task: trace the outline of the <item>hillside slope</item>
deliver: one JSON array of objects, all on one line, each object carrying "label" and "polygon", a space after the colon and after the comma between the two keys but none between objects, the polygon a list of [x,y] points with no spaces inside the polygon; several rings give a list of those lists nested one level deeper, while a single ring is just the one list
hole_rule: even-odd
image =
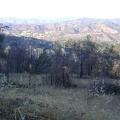
[{"label": "hillside slope", "polygon": [[18,24],[16,19],[15,24],[12,20],[12,24],[9,20],[9,24],[10,28],[4,31],[3,32],[8,35],[19,36],[31,37],[39,39],[54,40],[60,40],[77,39],[81,39],[87,36],[88,35],[90,35],[94,41],[111,41],[113,42],[120,41],[120,19],[103,20],[99,19],[90,19],[85,18],[81,19],[71,20],[66,21],[50,23],[42,24],[38,24],[38,22],[30,22],[30,19],[28,22],[27,20],[22,22],[23,21],[18,21]]}]

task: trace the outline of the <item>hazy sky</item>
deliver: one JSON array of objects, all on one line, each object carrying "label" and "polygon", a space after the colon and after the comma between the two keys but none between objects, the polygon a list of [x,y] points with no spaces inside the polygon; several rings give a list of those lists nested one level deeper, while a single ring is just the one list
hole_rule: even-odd
[{"label": "hazy sky", "polygon": [[98,18],[120,18],[120,0],[0,0],[0,17],[10,17],[29,18],[48,18],[65,17],[79,17]]}]

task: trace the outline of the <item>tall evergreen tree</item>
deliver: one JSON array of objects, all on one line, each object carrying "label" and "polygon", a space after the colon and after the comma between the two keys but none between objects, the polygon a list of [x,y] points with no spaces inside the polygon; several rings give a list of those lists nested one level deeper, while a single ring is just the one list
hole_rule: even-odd
[{"label": "tall evergreen tree", "polygon": [[2,54],[2,46],[4,38],[4,37],[1,33],[0,36],[0,58]]}]

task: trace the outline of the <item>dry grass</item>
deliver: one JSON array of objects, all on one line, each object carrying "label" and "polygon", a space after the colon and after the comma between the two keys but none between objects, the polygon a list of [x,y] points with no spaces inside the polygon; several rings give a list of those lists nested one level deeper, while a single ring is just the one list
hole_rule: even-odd
[{"label": "dry grass", "polygon": [[[82,80],[76,79],[74,82],[80,85],[82,87],[78,88],[65,89],[61,88],[56,88],[52,86],[36,86],[36,88],[18,88],[12,87],[6,92],[2,92],[4,91],[0,90],[1,99],[2,98],[6,100],[12,99],[15,100],[19,98],[23,99],[25,102],[30,99],[30,100],[34,101],[34,105],[29,103],[19,107],[15,107],[15,109],[19,108],[19,109],[25,117],[26,116],[25,120],[30,120],[28,119],[35,120],[120,120],[120,98],[119,96],[107,95],[93,96],[93,94],[88,92],[88,85],[89,87],[91,82],[92,84],[92,80],[86,79]],[[11,75],[11,80],[20,82],[22,84],[28,84],[28,75],[26,74],[13,74],[15,75]],[[32,76],[32,82],[36,81],[36,84],[41,83],[42,79],[42,77],[38,75],[34,75],[36,76]]]}]

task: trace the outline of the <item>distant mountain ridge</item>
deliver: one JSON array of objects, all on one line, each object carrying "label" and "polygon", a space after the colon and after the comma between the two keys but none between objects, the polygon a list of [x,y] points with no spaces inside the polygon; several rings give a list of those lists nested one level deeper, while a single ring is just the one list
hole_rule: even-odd
[{"label": "distant mountain ridge", "polygon": [[10,24],[38,24],[36,25],[45,24],[52,23],[65,21],[77,19],[73,17],[74,18],[66,18],[68,17],[64,18],[19,18],[9,17],[7,18],[0,18],[0,23],[4,23],[5,25],[5,23]]},{"label": "distant mountain ridge", "polygon": [[[6,17],[6,20],[0,18],[0,22],[9,24],[10,28],[3,32],[8,35],[20,36],[31,37],[39,39],[54,40],[59,40],[78,39],[82,39],[86,37],[88,35],[90,35],[94,41],[109,41],[113,42],[120,41],[120,19],[92,19],[88,18],[72,19],[73,18],[66,19],[68,18],[62,19],[51,19],[43,21],[38,19],[7,19]],[[5,22],[2,22],[3,21]]]}]

